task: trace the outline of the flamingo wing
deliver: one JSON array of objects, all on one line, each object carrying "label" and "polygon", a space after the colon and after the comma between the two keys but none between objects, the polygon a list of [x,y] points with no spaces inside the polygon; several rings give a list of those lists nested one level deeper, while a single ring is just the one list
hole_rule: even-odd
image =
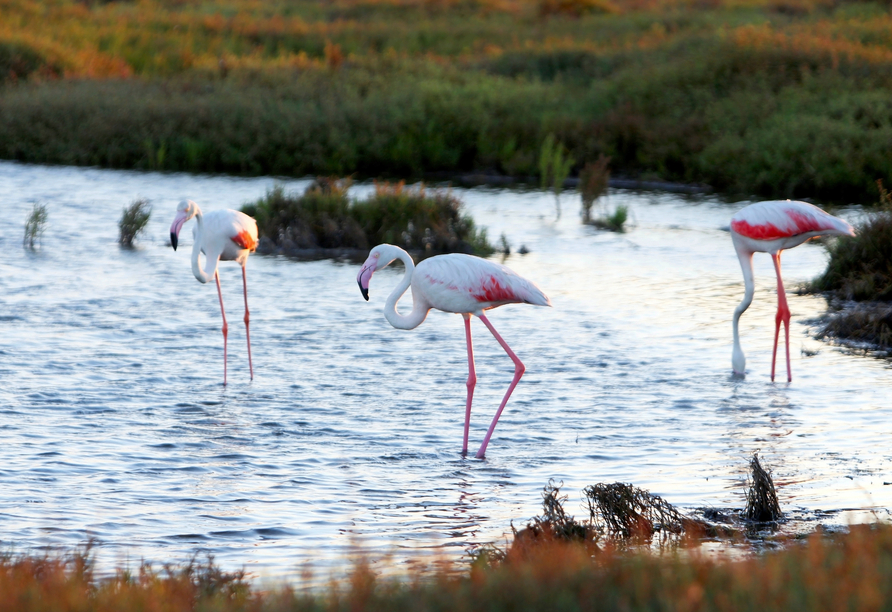
[{"label": "flamingo wing", "polygon": [[477,257],[461,254],[449,254],[426,259],[418,265],[413,280],[413,289],[420,291],[425,299],[435,308],[449,312],[464,313],[476,312],[511,303],[527,303],[546,306],[551,305],[547,296],[533,283],[506,267]]},{"label": "flamingo wing", "polygon": [[767,241],[809,234],[853,235],[852,227],[846,222],[825,212],[819,208],[808,203],[796,201],[767,201],[756,203],[746,207],[736,213],[731,219],[731,230],[750,239]]}]

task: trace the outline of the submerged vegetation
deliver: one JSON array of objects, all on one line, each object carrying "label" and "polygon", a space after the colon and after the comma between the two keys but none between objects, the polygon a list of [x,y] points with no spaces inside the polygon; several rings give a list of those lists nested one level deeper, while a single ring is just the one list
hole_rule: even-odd
[{"label": "submerged vegetation", "polygon": [[420,257],[453,252],[488,255],[495,251],[488,241],[485,229],[476,229],[473,219],[461,213],[461,202],[448,191],[436,190],[427,191],[424,187],[406,188],[404,184],[377,183],[374,193],[364,200],[352,200],[347,196],[350,179],[318,178],[301,194],[288,194],[280,186],[271,190],[258,202],[244,206],[241,210],[256,219],[261,240],[259,250],[269,252],[279,252],[289,255],[326,255],[334,251],[365,251],[381,242],[395,244]]},{"label": "submerged vegetation", "polygon": [[48,217],[47,208],[45,204],[34,204],[28,218],[25,223],[24,230],[23,245],[27,248],[34,249],[40,241],[44,231]]},{"label": "submerged vegetation", "polygon": [[572,173],[604,154],[617,175],[711,184],[716,189],[774,196],[853,200],[875,193],[873,178],[892,176],[892,108],[888,103],[892,80],[892,17],[888,3],[811,0],[486,0],[433,2],[426,0],[298,0],[284,4],[233,0],[194,3],[166,0],[91,2],[18,0],[0,3],[0,157],[25,161],[154,169],[285,174],[417,175],[475,170],[519,176],[540,175],[539,156],[549,135],[564,148],[561,161],[573,160]]},{"label": "submerged vegetation", "polygon": [[126,247],[132,247],[134,241],[139,234],[143,232],[151,216],[151,206],[147,199],[137,199],[124,209],[119,224],[119,243]]}]

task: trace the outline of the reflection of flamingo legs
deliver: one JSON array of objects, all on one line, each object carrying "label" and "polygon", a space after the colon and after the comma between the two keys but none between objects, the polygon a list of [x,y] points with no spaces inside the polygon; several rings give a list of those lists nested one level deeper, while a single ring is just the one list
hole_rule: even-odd
[{"label": "reflection of flamingo legs", "polygon": [[525,371],[525,366],[498,333],[485,315],[481,313],[478,316],[484,323],[515,364],[515,371],[513,379],[495,415],[476,457],[482,459],[485,455],[485,451],[500,416],[504,408],[514,389]]},{"label": "reflection of flamingo legs", "polygon": [[771,377],[774,381],[775,373],[775,363],[781,322],[783,322],[785,330],[785,341],[788,382],[792,381],[790,359],[790,339],[789,326],[791,315],[787,302],[781,274],[780,256],[782,252],[778,251],[778,253],[771,255],[775,268],[777,277],[778,309],[776,316],[776,328],[773,351]]}]

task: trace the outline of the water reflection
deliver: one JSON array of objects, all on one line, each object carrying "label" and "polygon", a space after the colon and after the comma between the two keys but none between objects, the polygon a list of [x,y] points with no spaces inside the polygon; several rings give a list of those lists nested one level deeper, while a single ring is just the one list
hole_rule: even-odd
[{"label": "water reflection", "polygon": [[[358,543],[377,560],[389,554],[397,567],[425,554],[458,561],[467,546],[494,541],[540,511],[541,489],[550,477],[563,481],[570,513],[583,513],[579,491],[596,482],[631,482],[683,507],[742,507],[747,462],[757,449],[780,486],[784,510],[821,515],[828,525],[849,520],[836,510],[891,506],[892,425],[886,408],[892,385],[886,363],[843,353],[810,340],[806,321],[824,309],[821,298],[790,295],[794,383],[769,383],[775,302],[773,268],[768,258],[756,259],[756,298],[740,324],[750,372],[743,379],[731,377],[731,315],[742,294],[739,266],[725,227],[737,205],[658,194],[612,193],[608,206],[629,205],[636,226],[623,236],[580,226],[565,195],[563,219],[555,223],[553,195],[533,191],[455,189],[479,225],[531,250],[504,263],[540,286],[554,302],[554,309],[506,308],[493,311],[490,319],[528,367],[497,427],[484,462],[460,457],[467,370],[462,317],[436,312],[415,332],[394,331],[382,317],[383,299],[366,305],[355,288],[355,264],[252,256],[249,264],[255,381],[249,384],[242,326],[231,325],[230,387],[220,388],[222,345],[214,290],[192,279],[186,245],[175,253],[167,244],[168,222],[177,202],[188,196],[207,208],[236,207],[262,195],[276,180],[55,168],[0,163],[0,243],[7,248],[0,272],[0,539],[17,548],[75,544],[96,536],[108,565],[121,559],[184,560],[196,546],[207,547],[226,568],[247,565],[260,575],[289,576],[307,561],[324,581]],[[478,380],[470,436],[481,440],[514,370],[496,341],[480,332],[474,337]],[[133,252],[117,247],[117,217],[134,196],[151,194],[156,211],[146,239]],[[784,262],[788,288],[815,275],[824,266],[824,252],[805,244]],[[34,200],[47,204],[50,216],[41,251],[20,249],[22,225]],[[224,301],[240,303],[240,270],[221,266]],[[377,281],[384,296],[403,271],[387,269]],[[301,189],[307,182],[291,180],[285,187]]]}]

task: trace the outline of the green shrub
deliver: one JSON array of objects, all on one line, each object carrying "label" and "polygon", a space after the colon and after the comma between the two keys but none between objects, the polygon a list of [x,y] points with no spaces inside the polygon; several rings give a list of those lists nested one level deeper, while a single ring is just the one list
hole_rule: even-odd
[{"label": "green shrub", "polygon": [[841,237],[827,247],[830,256],[826,271],[811,283],[810,290],[822,292],[828,291],[843,299],[860,301],[873,300],[892,302],[892,197],[879,180],[880,201],[876,210],[869,213],[867,219],[856,226],[856,237]]},{"label": "green shrub", "polygon": [[280,187],[275,188],[258,202],[244,206],[241,210],[257,219],[260,237],[269,239],[275,246],[287,253],[307,249],[353,249],[366,250],[380,243],[395,244],[421,256],[452,252],[458,252],[488,255],[495,251],[488,242],[485,230],[478,230],[470,217],[461,214],[461,203],[451,193],[443,191],[428,192],[423,188],[408,189],[402,184],[377,183],[375,193],[365,200],[351,201],[347,195],[348,181],[329,178],[318,178],[302,195],[288,194]]}]

